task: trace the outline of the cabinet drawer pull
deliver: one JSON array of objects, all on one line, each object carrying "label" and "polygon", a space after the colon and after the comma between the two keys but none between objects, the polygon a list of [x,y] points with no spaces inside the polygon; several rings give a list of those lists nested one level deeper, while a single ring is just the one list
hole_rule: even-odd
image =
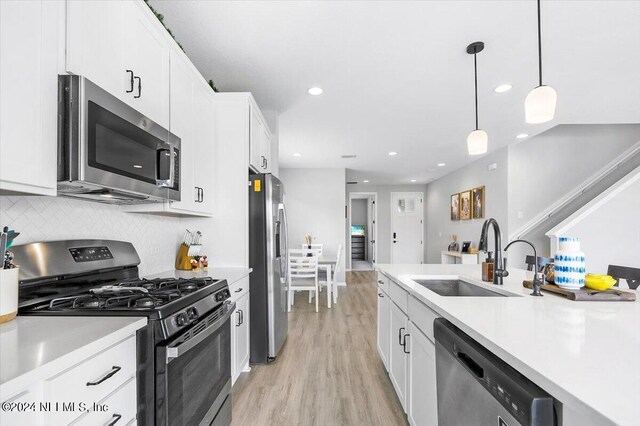
[{"label": "cabinet drawer pull", "polygon": [[132,70],[125,70],[127,71],[125,72],[130,74],[130,89],[126,90],[126,93],[132,93],[134,89],[134,74]]},{"label": "cabinet drawer pull", "polygon": [[141,77],[137,76],[134,76],[134,79],[137,79],[138,83],[138,94],[133,96],[135,97],[133,98],[140,98],[141,96]]},{"label": "cabinet drawer pull", "polygon": [[115,414],[112,416],[113,418],[110,422],[105,425],[107,426],[114,426],[122,417],[123,416],[119,414]]},{"label": "cabinet drawer pull", "polygon": [[200,187],[200,201],[202,204],[204,197],[204,189]]},{"label": "cabinet drawer pull", "polygon": [[119,371],[121,370],[121,366],[113,366],[111,371],[107,373],[101,378],[98,380],[94,382],[87,382],[86,386],[93,386],[98,385],[102,383],[113,376]]},{"label": "cabinet drawer pull", "polygon": [[241,325],[240,314],[241,316],[241,311],[239,310],[237,310],[236,313],[238,316],[237,320],[236,327],[239,327]]},{"label": "cabinet drawer pull", "polygon": [[238,293],[242,291],[243,289],[244,288],[239,288],[233,292]]},{"label": "cabinet drawer pull", "polygon": [[406,338],[411,335],[409,334],[405,334],[403,337],[403,341],[402,345],[403,347],[403,351],[405,354],[409,354],[411,352],[407,351],[406,346],[407,343]]},{"label": "cabinet drawer pull", "polygon": [[401,327],[399,330],[398,335],[398,344],[401,345],[402,345],[402,333],[404,329],[405,331],[405,327]]},{"label": "cabinet drawer pull", "polygon": [[378,297],[383,298],[384,298],[384,295],[382,293],[378,293]]},{"label": "cabinet drawer pull", "polygon": [[382,285],[385,283],[381,280],[378,280],[378,283]]}]

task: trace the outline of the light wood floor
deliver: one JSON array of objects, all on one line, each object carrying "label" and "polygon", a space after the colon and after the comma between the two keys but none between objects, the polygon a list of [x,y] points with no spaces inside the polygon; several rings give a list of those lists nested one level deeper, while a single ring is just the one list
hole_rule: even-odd
[{"label": "light wood floor", "polygon": [[308,304],[308,292],[298,292],[293,309],[289,316],[289,327],[287,340],[275,363],[268,365],[253,365],[250,373],[243,373],[233,387],[233,426],[256,425],[407,425],[406,419],[376,349],[376,273],[372,271],[347,272],[347,287],[340,287],[338,304],[331,309],[327,309],[325,292],[321,293],[319,313],[315,313],[315,304]]}]

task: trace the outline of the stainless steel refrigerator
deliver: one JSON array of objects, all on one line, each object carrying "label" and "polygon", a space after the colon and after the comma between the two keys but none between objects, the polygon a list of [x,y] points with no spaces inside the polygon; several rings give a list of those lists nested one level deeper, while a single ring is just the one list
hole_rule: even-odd
[{"label": "stainless steel refrigerator", "polygon": [[284,188],[282,182],[270,174],[250,175],[249,198],[250,223],[249,230],[249,263],[253,271],[250,276],[250,363],[267,363],[275,360],[286,339],[288,328],[286,281],[287,267],[287,225],[284,201]]}]

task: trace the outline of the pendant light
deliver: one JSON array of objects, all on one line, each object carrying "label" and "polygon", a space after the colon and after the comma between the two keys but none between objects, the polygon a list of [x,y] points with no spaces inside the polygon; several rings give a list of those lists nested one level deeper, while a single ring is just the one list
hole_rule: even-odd
[{"label": "pendant light", "polygon": [[557,98],[556,92],[552,87],[543,85],[542,80],[542,56],[541,31],[540,0],[537,0],[537,15],[538,33],[539,85],[528,94],[525,101],[525,112],[526,122],[532,124],[548,122],[554,118]]},{"label": "pendant light", "polygon": [[473,54],[474,58],[475,104],[475,130],[470,133],[467,138],[468,155],[480,155],[487,152],[488,142],[488,137],[487,133],[478,127],[478,110],[477,67],[477,60],[476,55],[484,49],[484,43],[480,41],[470,44],[467,48],[467,54]]}]

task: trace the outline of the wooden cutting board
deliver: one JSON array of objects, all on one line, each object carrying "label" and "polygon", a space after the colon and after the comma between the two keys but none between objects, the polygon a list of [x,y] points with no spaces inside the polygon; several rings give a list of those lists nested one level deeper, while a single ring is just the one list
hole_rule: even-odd
[{"label": "wooden cutting board", "polygon": [[[554,293],[562,296],[574,301],[636,301],[636,296],[635,292],[616,289],[609,289],[605,291],[601,291],[587,288],[586,287],[576,290],[571,290],[563,289],[554,284],[546,284],[540,287],[542,290]],[[533,288],[533,284],[531,280],[523,280],[523,286],[527,288]]]}]

